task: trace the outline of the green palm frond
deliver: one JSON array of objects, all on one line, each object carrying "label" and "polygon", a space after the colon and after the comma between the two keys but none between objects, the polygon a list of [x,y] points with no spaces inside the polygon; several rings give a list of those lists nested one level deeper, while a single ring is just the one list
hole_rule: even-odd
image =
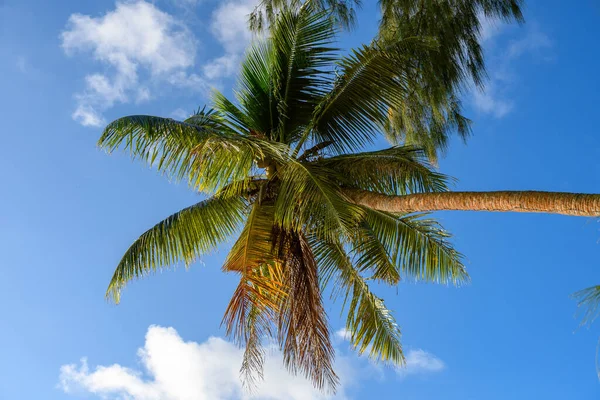
[{"label": "green palm frond", "polygon": [[401,279],[400,268],[397,267],[393,260],[388,248],[383,245],[371,227],[367,224],[363,223],[356,229],[352,244],[353,263],[358,271],[362,273],[371,272],[370,279],[384,282],[391,285],[398,284]]},{"label": "green palm frond", "polygon": [[322,169],[308,163],[292,161],[280,167],[278,174],[280,185],[276,202],[276,221],[285,229],[295,231],[309,227],[317,234],[331,238],[336,238],[345,233],[349,232],[355,224],[361,211],[358,207],[346,201],[339,191],[337,184],[330,177],[335,175],[324,173]]},{"label": "green palm frond", "polygon": [[428,163],[427,158],[422,150],[411,146],[401,146],[377,151],[341,155],[333,157],[319,159],[314,162],[336,172],[341,185],[345,186],[363,189],[391,195],[402,195],[412,193],[448,191],[448,177],[435,171]]},{"label": "green palm frond", "polygon": [[106,295],[118,303],[121,291],[126,284],[133,279],[140,278],[161,268],[176,264],[181,261],[188,265],[196,260],[198,256],[205,254],[234,234],[245,216],[246,203],[241,196],[234,197],[213,197],[177,212],[154,226],[139,237],[128,249],[117,266],[108,288]]},{"label": "green palm frond", "polygon": [[[256,40],[250,45],[240,66],[237,88],[235,94],[244,117],[244,121],[248,130],[264,137],[268,137],[273,128],[277,113],[276,104],[273,99],[272,76],[272,71],[271,67],[274,61],[273,42],[266,40]],[[227,105],[226,111],[232,109],[231,105]]]},{"label": "green palm frond", "polygon": [[413,68],[413,59],[434,50],[433,42],[424,39],[410,38],[382,46],[375,44],[354,49],[350,54],[340,59],[336,79],[331,90],[315,109],[311,130],[306,132],[305,137],[315,143],[331,141],[333,149],[339,153],[360,148],[372,142],[373,138],[383,130],[388,120],[387,110],[399,106],[405,101],[410,89],[417,86],[410,75],[403,72]]},{"label": "green palm frond", "polygon": [[450,234],[446,231],[435,221],[431,219],[426,219],[421,215],[396,216],[385,212],[369,209],[365,209],[365,221],[376,236],[378,241],[382,244],[403,277],[432,282],[458,285],[469,280],[465,267],[462,262],[462,255],[453,248],[448,240]]},{"label": "green palm frond", "polygon": [[341,244],[324,241],[315,238],[310,242],[321,269],[324,277],[331,277],[332,284],[341,291],[345,293],[345,302],[348,306],[346,327],[350,335],[350,342],[360,355],[367,352],[371,358],[401,366],[405,361],[401,344],[401,332],[390,310],[386,308],[383,300],[372,293],[366,281],[357,270]]},{"label": "green palm frond", "polygon": [[140,158],[175,180],[186,179],[191,187],[202,192],[212,193],[233,182],[243,182],[252,172],[255,162],[266,157],[277,158],[287,158],[286,149],[264,140],[231,132],[216,113],[203,119],[208,122],[203,125],[181,122],[166,118],[147,116],[130,116],[119,119],[108,125],[99,141],[99,146],[106,149],[110,152],[122,145],[130,152],[133,158]]},{"label": "green palm frond", "polygon": [[412,92],[404,103],[394,109],[389,109],[389,120],[385,127],[384,134],[390,143],[396,145],[404,144],[422,148],[431,162],[437,163],[439,154],[446,151],[451,133],[455,133],[465,141],[471,135],[471,121],[462,114],[462,105],[455,95],[433,97],[427,93]]},{"label": "green palm frond", "polygon": [[325,95],[330,85],[329,75],[325,71],[335,60],[336,49],[330,47],[336,33],[332,20],[326,11],[316,11],[312,3],[307,3],[298,12],[282,11],[271,28],[271,42],[273,43],[272,86],[277,109],[278,120],[273,133],[273,139],[287,143],[294,142],[301,133],[297,128],[305,126],[310,122],[315,104]]},{"label": "green palm frond", "polygon": [[[600,315],[600,285],[597,285],[578,291],[571,296],[578,301],[577,307],[581,310],[583,314],[581,322],[581,325],[592,324]],[[600,339],[599,339],[596,352],[596,370],[600,380]]]},{"label": "green palm frond", "polygon": [[445,0],[441,1],[419,0],[381,0],[382,14],[379,32],[380,40],[395,40],[399,37],[426,36],[435,38],[441,47],[432,64],[438,77],[451,86],[465,84],[468,78],[478,85],[483,85],[486,75],[483,52],[480,41],[481,25],[481,16],[493,19],[501,19],[508,22],[523,22],[521,8],[524,0]]},{"label": "green palm frond", "polygon": [[578,302],[578,308],[583,311],[582,324],[591,324],[594,320],[600,316],[600,285],[581,290],[573,294],[573,298],[575,298]]}]

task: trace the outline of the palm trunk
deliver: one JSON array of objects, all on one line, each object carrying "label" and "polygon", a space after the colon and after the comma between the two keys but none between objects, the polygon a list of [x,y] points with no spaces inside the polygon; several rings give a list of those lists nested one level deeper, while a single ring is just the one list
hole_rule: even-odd
[{"label": "palm trunk", "polygon": [[392,196],[366,191],[354,189],[344,189],[344,192],[352,202],[375,209],[388,212],[401,213],[449,210],[505,212],[521,212],[559,214],[575,216],[600,216],[600,194],[585,194],[554,192],[530,191],[461,192],[424,193],[399,196]]}]

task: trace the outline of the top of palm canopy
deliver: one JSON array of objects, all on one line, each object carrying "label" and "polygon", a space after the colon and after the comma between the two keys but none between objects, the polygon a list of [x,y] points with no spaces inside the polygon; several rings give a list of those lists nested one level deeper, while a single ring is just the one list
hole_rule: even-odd
[{"label": "top of palm canopy", "polygon": [[[352,202],[345,191],[355,189],[390,195],[446,191],[448,178],[432,169],[424,152],[413,146],[396,146],[384,150],[360,152],[386,130],[390,110],[400,109],[419,91],[438,49],[429,39],[411,38],[373,42],[343,55],[335,48],[337,25],[329,13],[307,2],[302,8],[284,8],[270,26],[268,36],[251,44],[241,65],[234,102],[215,91],[211,110],[202,109],[183,122],[152,116],[124,116],[108,125],[98,144],[109,151],[122,147],[173,179],[186,181],[192,189],[207,194],[207,199],[178,212],[146,231],[130,246],[117,267],[106,295],[119,302],[121,290],[130,281],[181,261],[188,265],[234,235],[238,236],[222,269],[239,274],[241,280],[223,317],[228,333],[246,348],[242,368],[244,372],[260,371],[263,362],[262,339],[269,335],[282,346],[286,367],[309,377],[318,388],[335,388],[337,380],[333,367],[333,351],[327,319],[322,303],[322,291],[328,288],[336,297],[340,295],[347,313],[346,326],[356,349],[377,359],[399,364],[404,362],[398,325],[382,300],[369,289],[372,282],[396,285],[402,278],[457,284],[468,279],[460,254],[446,241],[449,235],[433,220],[423,216],[383,212]],[[421,119],[418,106],[406,118]]]},{"label": "top of palm canopy", "polygon": [[[463,116],[460,96],[463,91],[473,85],[482,90],[486,77],[486,71],[481,40],[484,19],[523,22],[522,8],[523,0],[378,0],[380,15],[378,36],[372,40],[378,43],[393,43],[402,38],[429,38],[439,47],[428,63],[416,62],[420,89],[406,93],[407,102],[390,110],[388,123],[384,131],[391,144],[412,144],[423,148],[431,161],[435,162],[441,152],[447,148],[449,132],[454,132],[464,139],[470,135],[470,120]],[[361,0],[260,0],[249,17],[250,26],[255,30],[262,30],[276,19],[280,11],[288,7],[299,7],[308,3],[316,9],[328,12],[340,28],[350,29],[356,22],[356,11],[361,5]]]}]

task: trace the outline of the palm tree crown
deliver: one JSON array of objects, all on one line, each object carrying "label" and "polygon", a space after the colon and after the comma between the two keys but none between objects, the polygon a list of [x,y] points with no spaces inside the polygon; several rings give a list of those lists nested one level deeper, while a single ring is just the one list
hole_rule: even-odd
[{"label": "palm tree crown", "polygon": [[[404,361],[398,325],[382,300],[371,291],[370,282],[394,285],[404,278],[458,284],[469,279],[458,252],[447,242],[448,234],[435,221],[422,215],[386,212],[352,202],[345,190],[362,190],[384,195],[401,195],[447,191],[448,179],[431,168],[423,151],[407,144],[376,151],[363,151],[389,124],[389,110],[398,110],[417,93],[436,54],[436,46],[430,40],[409,38],[373,42],[342,56],[335,46],[337,26],[330,13],[308,2],[300,7],[283,7],[269,29],[268,38],[253,42],[241,66],[235,102],[215,91],[211,110],[203,109],[183,122],[152,116],[129,116],[112,122],[103,133],[98,144],[109,151],[122,147],[174,179],[185,180],[193,190],[207,194],[207,199],[174,214],[142,234],[127,251],[117,266],[106,295],[118,302],[125,283],[161,268],[183,261],[187,266],[234,234],[238,236],[222,268],[241,277],[223,318],[227,333],[245,348],[242,370],[249,383],[261,371],[264,355],[261,344],[267,336],[279,342],[287,369],[307,375],[317,387],[335,389],[337,378],[333,368],[333,351],[327,317],[323,305],[323,294],[327,289],[335,299],[341,297],[351,342],[360,354],[366,352],[373,358],[401,365]],[[405,121],[417,123],[422,116],[406,113]]]}]

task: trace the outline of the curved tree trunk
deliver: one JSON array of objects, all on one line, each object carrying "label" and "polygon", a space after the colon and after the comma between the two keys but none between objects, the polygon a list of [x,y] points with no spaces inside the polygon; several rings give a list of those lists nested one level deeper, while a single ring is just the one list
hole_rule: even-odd
[{"label": "curved tree trunk", "polygon": [[400,196],[392,196],[366,191],[354,189],[343,189],[344,193],[355,203],[382,211],[398,213],[435,211],[446,210],[544,213],[578,216],[600,216],[600,194],[585,194],[554,192],[530,191],[459,192],[425,193]]}]

